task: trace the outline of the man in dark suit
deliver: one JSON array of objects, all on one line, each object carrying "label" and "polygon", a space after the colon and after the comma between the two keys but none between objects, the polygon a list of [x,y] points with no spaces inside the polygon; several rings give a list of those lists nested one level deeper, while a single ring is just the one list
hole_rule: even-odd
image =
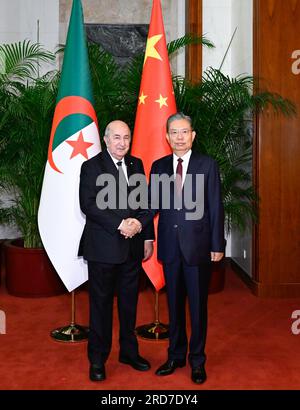
[{"label": "man in dark suit", "polygon": [[[144,168],[141,160],[127,154],[130,146],[131,133],[127,124],[121,121],[114,121],[107,125],[104,138],[107,149],[82,164],[80,179],[80,205],[83,212],[86,216],[86,223],[81,239],[79,252],[88,262],[90,313],[90,328],[88,342],[88,356],[90,363],[89,375],[92,381],[100,381],[106,379],[105,368],[105,363],[110,353],[112,341],[112,322],[113,300],[115,285],[117,286],[118,308],[120,326],[119,339],[120,348],[119,361],[129,365],[137,370],[142,371],[150,369],[150,363],[139,355],[137,339],[134,332],[135,328],[138,293],[138,282],[142,259],[147,259],[152,255],[153,247],[154,231],[152,221],[143,230],[141,223],[136,219],[142,211],[138,209],[131,209],[129,205],[128,196],[132,187],[126,185],[133,174],[144,174]],[[107,195],[111,201],[106,203]]]},{"label": "man in dark suit", "polygon": [[[167,122],[167,133],[166,137],[174,153],[154,162],[151,169],[150,188],[152,207],[152,216],[159,211],[158,234],[158,259],[162,261],[165,275],[170,321],[168,359],[155,373],[160,376],[168,375],[174,372],[175,368],[185,366],[188,347],[186,331],[186,324],[185,307],[187,294],[190,309],[191,331],[188,359],[192,369],[191,376],[193,382],[200,384],[206,380],[205,362],[206,358],[205,347],[207,328],[207,308],[208,290],[211,273],[211,261],[218,261],[222,259],[224,250],[224,216],[221,195],[220,179],[217,164],[213,159],[207,156],[192,152],[191,148],[196,134],[192,127],[191,118],[181,113],[177,113],[169,118]],[[157,184],[153,187],[154,176],[161,177],[163,174],[173,181],[169,189],[163,184]],[[145,215],[140,221],[145,224],[149,217]],[[165,197],[169,192],[169,198]]]}]

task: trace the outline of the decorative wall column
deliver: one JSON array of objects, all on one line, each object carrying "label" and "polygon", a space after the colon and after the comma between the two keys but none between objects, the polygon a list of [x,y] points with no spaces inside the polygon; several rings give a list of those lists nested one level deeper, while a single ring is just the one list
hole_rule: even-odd
[{"label": "decorative wall column", "polygon": [[259,78],[258,89],[262,91],[267,88],[289,99],[295,103],[298,114],[292,118],[287,118],[282,115],[275,116],[268,109],[257,119],[255,153],[255,180],[260,200],[260,212],[259,223],[256,227],[254,239],[253,278],[252,286],[255,294],[263,296],[280,297],[300,297],[300,291],[300,140],[299,136],[300,122],[300,57],[300,45],[298,23],[300,19],[300,0],[255,0],[254,19],[254,76]]}]

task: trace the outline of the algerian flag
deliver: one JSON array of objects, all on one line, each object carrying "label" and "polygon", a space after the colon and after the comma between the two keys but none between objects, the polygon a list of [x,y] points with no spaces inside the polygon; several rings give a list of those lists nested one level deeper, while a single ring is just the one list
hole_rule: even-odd
[{"label": "algerian flag", "polygon": [[86,281],[88,277],[86,264],[82,258],[77,257],[79,243],[85,222],[85,218],[80,209],[79,200],[79,179],[81,166],[83,162],[99,153],[101,149],[96,115],[93,105],[92,89],[83,19],[81,0],[73,0],[73,4],[65,50],[62,72],[52,128],[41,196],[38,217],[39,229],[43,244],[52,263],[68,290],[71,291]]}]

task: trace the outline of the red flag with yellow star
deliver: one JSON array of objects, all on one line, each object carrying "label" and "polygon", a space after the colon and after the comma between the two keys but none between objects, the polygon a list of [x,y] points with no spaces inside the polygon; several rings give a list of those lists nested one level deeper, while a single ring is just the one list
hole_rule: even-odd
[{"label": "red flag with yellow star", "polygon": [[[160,0],[153,0],[153,4],[150,24],[146,48],[135,124],[132,147],[132,154],[142,159],[144,164],[146,174],[148,177],[153,161],[161,157],[170,154],[171,150],[166,140],[166,122],[168,117],[176,112],[176,104],[173,89],[172,79],[168,55]],[[148,261],[144,262],[143,266],[149,278],[157,291],[163,287],[165,283],[162,266],[157,260],[156,245],[154,248],[154,255]],[[155,220],[155,229],[157,229],[157,217]]]}]

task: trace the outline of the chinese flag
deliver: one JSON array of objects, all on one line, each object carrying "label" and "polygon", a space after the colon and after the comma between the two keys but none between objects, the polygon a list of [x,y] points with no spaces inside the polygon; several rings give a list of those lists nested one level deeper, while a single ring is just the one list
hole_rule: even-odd
[{"label": "chinese flag", "polygon": [[[131,153],[143,160],[146,174],[148,177],[153,161],[171,153],[171,150],[166,140],[166,122],[168,117],[176,112],[176,104],[174,94],[170,67],[167,50],[160,0],[153,0],[153,4],[150,24],[146,48],[137,110],[134,131],[132,148]],[[155,245],[153,256],[148,261],[144,262],[143,266],[149,278],[157,291],[163,287],[165,283],[162,266],[157,260],[157,251]],[[155,219],[155,229],[157,232],[157,216]]]}]

